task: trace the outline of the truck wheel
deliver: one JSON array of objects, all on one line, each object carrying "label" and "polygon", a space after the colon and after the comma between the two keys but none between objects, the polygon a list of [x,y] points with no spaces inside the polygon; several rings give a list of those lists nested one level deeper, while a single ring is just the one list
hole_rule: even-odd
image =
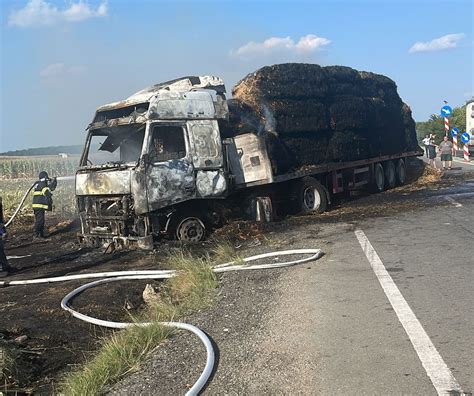
[{"label": "truck wheel", "polygon": [[320,213],[324,212],[327,208],[327,198],[326,193],[322,185],[315,179],[311,177],[304,177],[298,185],[297,189],[296,208],[298,213],[306,214],[315,212],[316,213]]},{"label": "truck wheel", "polygon": [[397,164],[396,171],[396,175],[397,183],[398,185],[402,185],[405,184],[406,180],[406,167],[405,162],[403,159],[399,159]]},{"label": "truck wheel", "polygon": [[203,222],[199,218],[195,217],[188,217],[186,216],[181,218],[176,227],[174,232],[176,239],[181,241],[197,243],[203,240],[205,236],[206,228]]},{"label": "truck wheel", "polygon": [[383,166],[379,163],[374,164],[374,175],[373,188],[374,192],[381,192],[384,190],[385,182],[384,184],[385,179]]},{"label": "truck wheel", "polygon": [[395,187],[396,183],[396,173],[395,166],[393,162],[394,161],[388,161],[384,163],[384,170],[386,185],[387,189],[390,189]]}]

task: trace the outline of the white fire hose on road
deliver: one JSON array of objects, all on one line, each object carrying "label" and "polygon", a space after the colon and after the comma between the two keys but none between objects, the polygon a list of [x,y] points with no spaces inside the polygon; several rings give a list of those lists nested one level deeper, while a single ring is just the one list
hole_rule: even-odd
[{"label": "white fire hose on road", "polygon": [[[98,278],[105,278],[85,284],[68,293],[61,301],[61,307],[80,320],[100,326],[119,329],[134,326],[147,326],[152,323],[136,323],[107,321],[89,316],[76,311],[68,304],[72,299],[87,289],[107,283],[124,280],[145,279],[168,279],[173,277],[178,273],[174,270],[144,270],[142,271],[122,271],[95,273],[80,274],[38,279],[11,281],[6,280],[0,281],[0,286],[19,285],[25,285],[60,282],[71,280]],[[216,273],[245,270],[267,269],[287,267],[319,259],[324,253],[319,249],[297,249],[266,253],[245,258],[239,261],[234,261],[214,266],[212,270]],[[211,376],[214,366],[214,350],[211,342],[205,333],[193,325],[177,322],[160,322],[161,325],[185,330],[192,332],[199,338],[205,347],[207,355],[205,367],[198,379],[186,394],[190,396],[197,395],[203,388]],[[246,264],[253,261],[280,256],[295,255],[300,254],[311,255],[306,258],[279,263],[250,265]]]}]

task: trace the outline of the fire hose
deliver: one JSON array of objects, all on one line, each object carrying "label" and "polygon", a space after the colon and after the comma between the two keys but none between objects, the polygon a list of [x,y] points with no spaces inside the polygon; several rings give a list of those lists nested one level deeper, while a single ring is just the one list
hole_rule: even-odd
[{"label": "fire hose", "polygon": [[5,223],[5,227],[8,227],[11,223],[17,214],[19,212],[31,190],[32,190],[35,184],[32,184],[29,188],[25,193],[19,205],[10,219]]},{"label": "fire hose", "polygon": [[[80,274],[48,278],[12,281],[0,281],[0,286],[17,285],[24,285],[59,282],[81,279],[104,278],[82,285],[69,293],[61,300],[61,307],[70,313],[76,318],[100,326],[117,329],[135,326],[147,326],[152,323],[113,322],[95,318],[76,311],[68,304],[72,299],[87,289],[107,283],[124,280],[143,279],[168,279],[176,276],[177,270],[144,270],[142,271],[122,271]],[[287,267],[319,259],[324,253],[319,249],[297,249],[266,253],[244,258],[238,261],[233,261],[218,265],[212,268],[215,273],[246,270],[269,269]],[[191,332],[197,336],[205,347],[207,356],[205,367],[198,379],[185,395],[195,396],[201,391],[208,381],[214,368],[215,355],[212,343],[204,332],[195,326],[186,323],[174,322],[159,322],[163,326],[186,330]],[[281,256],[296,255],[309,253],[309,257],[280,263],[247,265],[247,263],[258,260]]]}]

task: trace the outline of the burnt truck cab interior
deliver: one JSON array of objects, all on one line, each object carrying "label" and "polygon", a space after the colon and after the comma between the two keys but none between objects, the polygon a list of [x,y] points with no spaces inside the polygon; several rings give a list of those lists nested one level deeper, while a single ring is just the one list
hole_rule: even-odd
[{"label": "burnt truck cab interior", "polygon": [[188,77],[156,85],[139,92],[123,101],[99,107],[92,122],[87,129],[87,138],[76,176],[76,198],[82,228],[80,238],[83,243],[101,246],[113,243],[124,246],[148,248],[152,247],[154,237],[165,231],[170,225],[171,215],[179,204],[196,199],[222,198],[226,196],[228,184],[220,135],[217,120],[228,118],[228,112],[223,81],[217,77],[204,76],[200,77]]}]

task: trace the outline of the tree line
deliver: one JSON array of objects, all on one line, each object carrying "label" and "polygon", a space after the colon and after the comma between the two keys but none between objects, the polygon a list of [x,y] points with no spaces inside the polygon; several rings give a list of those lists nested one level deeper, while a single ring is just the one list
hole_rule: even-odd
[{"label": "tree line", "polygon": [[57,155],[61,153],[74,154],[82,154],[83,145],[72,145],[70,146],[55,146],[35,148],[31,148],[0,153],[0,156],[29,156],[52,155]]}]

